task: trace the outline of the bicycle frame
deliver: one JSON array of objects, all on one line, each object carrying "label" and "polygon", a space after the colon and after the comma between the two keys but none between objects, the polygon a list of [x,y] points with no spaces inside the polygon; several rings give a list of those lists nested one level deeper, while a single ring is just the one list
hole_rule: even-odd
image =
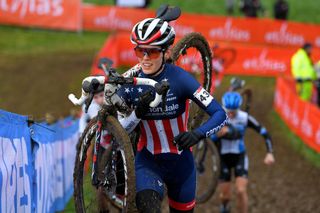
[{"label": "bicycle frame", "polygon": [[[124,114],[128,114],[132,111],[122,99],[118,96],[117,92],[123,84],[154,86],[156,93],[155,99],[150,103],[150,107],[157,107],[162,100],[162,106],[164,109],[166,102],[166,94],[169,89],[169,85],[168,82],[163,82],[159,83],[151,79],[131,77],[129,76],[124,77],[117,73],[115,69],[109,67],[110,63],[109,59],[101,59],[100,62],[99,67],[103,69],[106,75],[107,76],[91,76],[84,79],[82,83],[82,93],[80,98],[78,100],[73,94],[69,94],[68,98],[76,105],[86,104],[86,110],[87,110],[93,98],[93,91],[100,83],[105,85],[104,93],[105,95],[104,103],[101,109],[99,110],[97,118],[97,128],[95,134],[94,152],[93,155],[91,179],[92,183],[95,187],[104,186],[111,187],[110,183],[105,180],[102,181],[98,179],[98,154],[100,149],[101,143],[103,119],[107,119],[108,115],[117,118],[117,113],[118,111]],[[111,145],[112,149],[112,154],[111,159],[112,169],[115,169],[115,159],[113,158],[116,154],[116,145],[113,140]]]}]

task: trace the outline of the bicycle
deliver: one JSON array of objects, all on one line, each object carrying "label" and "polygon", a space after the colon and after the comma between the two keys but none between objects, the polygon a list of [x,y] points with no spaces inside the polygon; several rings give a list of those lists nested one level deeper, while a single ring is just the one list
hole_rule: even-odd
[{"label": "bicycle", "polygon": [[[112,63],[109,59],[104,58],[99,61],[99,68],[104,70],[106,76],[95,76],[84,78],[82,85],[82,95],[78,100],[72,93],[68,97],[73,104],[78,105],[86,104],[86,111],[90,105],[95,88],[100,84],[105,84],[105,100],[103,105],[96,118],[92,119],[87,126],[79,140],[77,147],[77,152],[74,173],[74,197],[76,212],[99,212],[107,210],[107,203],[109,202],[123,212],[135,212],[135,180],[134,157],[133,146],[125,129],[122,127],[117,118],[117,113],[129,114],[131,110],[117,94],[117,90],[124,84],[146,85],[153,86],[156,91],[156,97],[150,104],[151,107],[158,106],[161,101],[163,109],[165,105],[166,96],[169,86],[167,82],[158,83],[152,79],[121,76],[115,69],[111,67]],[[103,149],[100,143],[103,131],[107,131],[109,139],[111,143],[109,149]],[[89,156],[92,156],[91,178],[85,175],[85,162]],[[94,153],[89,153],[88,149],[92,143],[94,146]],[[84,192],[88,188],[93,190]],[[94,188],[90,188],[91,184]]]},{"label": "bicycle", "polygon": [[[212,87],[212,83],[217,75],[217,71],[212,74],[212,56],[210,47],[206,39],[200,33],[189,33],[180,40],[177,43],[172,50],[172,62],[185,69],[186,70],[190,70],[206,90],[211,93]],[[220,168],[219,154],[217,148],[209,138],[205,138],[207,139],[200,141],[197,145],[193,147],[193,154],[197,171],[197,180],[196,203],[204,203],[213,195],[217,187]],[[189,106],[189,112],[188,129],[191,130],[199,126],[205,118],[206,114],[203,110],[198,107],[195,103],[191,102]],[[202,185],[199,183],[207,183]],[[211,169],[204,169],[209,168]]]}]

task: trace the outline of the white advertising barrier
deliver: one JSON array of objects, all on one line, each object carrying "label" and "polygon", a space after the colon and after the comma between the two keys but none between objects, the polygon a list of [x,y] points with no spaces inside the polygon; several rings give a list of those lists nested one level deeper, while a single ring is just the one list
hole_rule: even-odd
[{"label": "white advertising barrier", "polygon": [[1,202],[0,213],[13,212],[51,212],[62,211],[72,195],[73,191],[73,171],[76,152],[76,146],[78,139],[78,120],[73,120],[70,118],[65,119],[53,125],[48,126],[44,124],[34,124],[28,128],[27,121],[27,117],[18,115],[0,110],[0,198]]},{"label": "white advertising barrier", "polygon": [[0,193],[0,213],[15,212],[32,212],[32,201],[33,197],[32,192],[32,182],[33,170],[31,154],[31,142],[29,130],[27,123],[27,117],[5,112],[0,110]]}]

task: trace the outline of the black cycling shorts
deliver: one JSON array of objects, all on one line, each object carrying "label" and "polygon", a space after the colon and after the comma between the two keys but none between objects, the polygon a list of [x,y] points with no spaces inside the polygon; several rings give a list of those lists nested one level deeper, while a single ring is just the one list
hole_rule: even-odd
[{"label": "black cycling shorts", "polygon": [[244,151],[244,153],[236,154],[225,154],[221,155],[221,161],[220,180],[223,181],[231,181],[231,172],[234,171],[234,176],[237,177],[243,177],[247,178],[248,176],[248,164],[249,164],[247,155]]}]

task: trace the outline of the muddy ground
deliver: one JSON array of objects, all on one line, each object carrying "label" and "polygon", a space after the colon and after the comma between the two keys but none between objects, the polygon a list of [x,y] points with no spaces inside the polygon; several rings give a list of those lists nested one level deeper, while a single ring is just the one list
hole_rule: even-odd
[{"label": "muddy ground", "polygon": [[[263,164],[263,159],[266,151],[263,139],[253,131],[249,130],[246,139],[250,162],[249,177],[249,212],[256,213],[297,213],[320,212],[320,169],[314,166],[292,149],[289,139],[283,131],[287,131],[278,121],[277,116],[272,107],[275,80],[268,78],[254,78],[246,77],[247,85],[254,90],[253,106],[251,112],[260,122],[264,124],[271,133],[274,143],[276,165],[268,167]],[[66,115],[73,106],[65,99],[70,91],[77,92],[76,84],[81,82],[86,67],[88,71],[92,61],[91,55],[74,53],[70,55],[48,56],[34,56],[19,58],[0,58],[0,65],[1,72],[0,79],[1,84],[0,91],[0,109],[22,114],[33,115],[40,118],[47,112],[51,111],[58,115]],[[218,212],[217,192],[214,197],[205,204],[196,206],[196,212]],[[219,101],[221,92],[225,89],[228,81],[224,81],[222,86],[215,95]],[[234,201],[232,207],[233,212],[236,212]]]}]

